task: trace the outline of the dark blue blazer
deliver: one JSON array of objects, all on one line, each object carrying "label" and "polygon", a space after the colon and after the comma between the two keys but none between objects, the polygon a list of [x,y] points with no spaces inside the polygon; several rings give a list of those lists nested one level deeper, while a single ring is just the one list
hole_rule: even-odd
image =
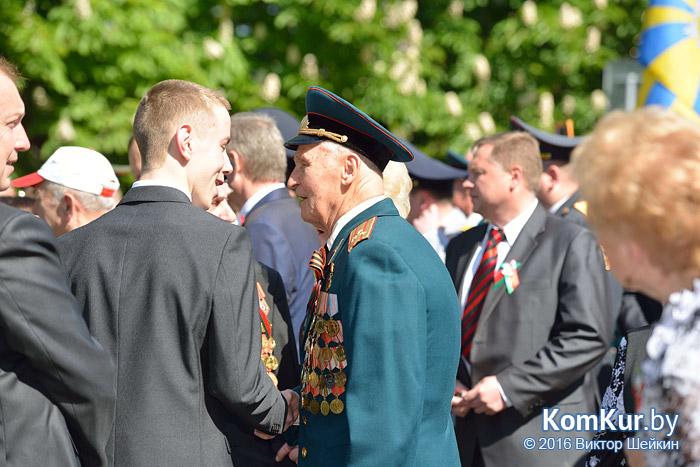
[{"label": "dark blue blazer", "polygon": [[298,202],[290,196],[286,189],[281,188],[271,192],[255,205],[245,218],[244,227],[249,231],[253,247],[253,254],[255,259],[279,272],[284,282],[295,336],[298,336],[306,311],[306,306],[315,281],[312,271],[308,266],[312,253],[320,246],[320,240],[317,235],[315,228],[302,219]]}]

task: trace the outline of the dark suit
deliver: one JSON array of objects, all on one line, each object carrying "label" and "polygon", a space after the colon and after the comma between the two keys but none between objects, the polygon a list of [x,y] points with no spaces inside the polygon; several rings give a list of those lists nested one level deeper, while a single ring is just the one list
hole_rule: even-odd
[{"label": "dark suit", "polygon": [[58,258],[54,236],[46,224],[33,215],[0,204],[0,466],[96,466],[107,465],[105,449],[114,417],[115,391],[115,368],[106,351],[90,336],[75,299],[71,294],[65,272]]},{"label": "dark suit", "polygon": [[[647,326],[660,318],[663,305],[638,292],[630,291],[624,291],[613,275],[609,272],[612,298],[612,318],[616,321],[619,332],[623,335],[636,328]],[[575,205],[580,202],[580,192],[576,191],[554,214],[557,215],[584,227],[590,228],[586,214],[579,209]],[[607,387],[608,380],[605,380],[603,388]]]},{"label": "dark suit", "polygon": [[[264,292],[266,303],[270,309],[268,315],[272,335],[276,343],[273,354],[277,358],[279,365],[274,372],[278,380],[278,386],[279,390],[295,388],[299,383],[300,367],[296,351],[295,339],[285,293],[283,282],[278,272],[254,260],[256,281],[260,284]],[[228,417],[228,429],[234,465],[262,467],[266,466],[291,467],[297,465],[287,458],[281,463],[275,462],[275,455],[284,442],[284,438],[280,436],[270,440],[264,440],[254,435],[253,428],[234,417]]]},{"label": "dark suit", "polygon": [[268,432],[279,433],[284,423],[286,404],[267,375],[260,358],[261,346],[258,304],[253,272],[251,247],[246,230],[231,225],[192,205],[185,194],[173,188],[159,186],[133,187],[112,212],[59,238],[59,248],[71,277],[72,287],[92,332],[107,348],[117,363],[117,405],[115,427],[109,448],[117,466],[224,466],[232,463],[225,432],[226,414],[231,413]]},{"label": "dark suit", "polygon": [[307,302],[315,281],[312,271],[308,266],[311,255],[320,246],[320,241],[313,226],[303,221],[297,201],[291,197],[284,187],[271,192],[258,202],[246,216],[244,226],[250,233],[255,259],[279,272],[284,282],[295,336],[298,336],[305,316]]},{"label": "dark suit", "polygon": [[[592,232],[547,213],[538,205],[504,260],[521,262],[518,270],[520,285],[509,295],[504,286],[489,289],[479,320],[470,353],[472,368],[471,381],[464,381],[469,387],[488,375],[495,375],[513,405],[492,416],[470,413],[464,418],[457,418],[456,430],[464,465],[468,465],[478,440],[486,466],[519,465],[558,466],[573,465],[584,453],[573,450],[540,451],[523,449],[524,437],[559,436],[567,433],[542,433],[542,407],[561,407],[563,413],[587,413],[596,410],[594,380],[584,380],[584,376],[604,354],[609,345],[610,322],[605,310],[610,298],[602,254]],[[488,225],[481,225],[459,235],[447,246],[446,265],[458,290],[471,258],[487,232]],[[593,433],[579,433],[585,437]]]}]

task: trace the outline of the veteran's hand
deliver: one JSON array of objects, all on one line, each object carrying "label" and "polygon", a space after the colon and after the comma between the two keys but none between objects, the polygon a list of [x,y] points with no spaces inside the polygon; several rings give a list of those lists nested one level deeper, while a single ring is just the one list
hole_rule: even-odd
[{"label": "veteran's hand", "polygon": [[501,411],[507,407],[501,395],[498,382],[496,376],[487,376],[477,383],[472,389],[468,391],[464,397],[468,404],[469,408],[474,410],[475,413],[484,413],[488,415],[493,415]]},{"label": "veteran's hand", "polygon": [[467,394],[468,390],[464,384],[457,380],[455,386],[455,391],[451,401],[451,413],[458,417],[462,417],[466,416],[470,409],[467,400],[463,397]]},{"label": "veteran's hand", "polygon": [[281,462],[284,458],[288,456],[291,461],[298,463],[298,452],[299,448],[297,444],[297,446],[289,446],[286,442],[278,451],[275,458],[275,462]]},{"label": "veteran's hand", "polygon": [[286,400],[288,405],[287,416],[284,427],[283,431],[285,431],[291,426],[295,423],[299,416],[300,408],[300,398],[299,394],[292,390],[286,389],[281,392],[283,396]]}]

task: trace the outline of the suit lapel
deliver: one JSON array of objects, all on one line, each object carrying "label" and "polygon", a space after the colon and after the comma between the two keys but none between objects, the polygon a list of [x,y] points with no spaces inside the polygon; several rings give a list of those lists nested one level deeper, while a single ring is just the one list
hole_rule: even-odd
[{"label": "suit lapel", "polygon": [[488,223],[484,223],[473,228],[473,233],[478,241],[474,241],[471,246],[465,249],[461,255],[457,258],[456,270],[453,277],[458,295],[461,287],[461,283],[457,283],[457,280],[461,280],[464,276],[466,270],[473,256],[476,249],[481,243],[488,227]]},{"label": "suit lapel", "polygon": [[[505,259],[504,262],[508,262],[513,259],[520,263],[519,271],[523,269],[532,253],[539,244],[538,239],[539,235],[544,231],[547,213],[539,204],[523,228]],[[480,321],[487,319],[506,292],[506,286],[500,286],[496,288],[491,287],[486,297],[484,305],[481,314]]]}]

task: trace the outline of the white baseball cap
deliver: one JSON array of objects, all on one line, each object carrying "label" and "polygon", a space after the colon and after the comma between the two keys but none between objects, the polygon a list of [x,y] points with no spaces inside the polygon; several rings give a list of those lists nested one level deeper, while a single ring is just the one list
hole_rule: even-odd
[{"label": "white baseball cap", "polygon": [[81,147],[67,146],[58,148],[41,167],[38,171],[18,178],[12,181],[12,186],[19,188],[34,186],[46,180],[69,188],[94,194],[99,196],[112,197],[119,186],[119,181],[110,163],[105,156],[94,150]]}]

